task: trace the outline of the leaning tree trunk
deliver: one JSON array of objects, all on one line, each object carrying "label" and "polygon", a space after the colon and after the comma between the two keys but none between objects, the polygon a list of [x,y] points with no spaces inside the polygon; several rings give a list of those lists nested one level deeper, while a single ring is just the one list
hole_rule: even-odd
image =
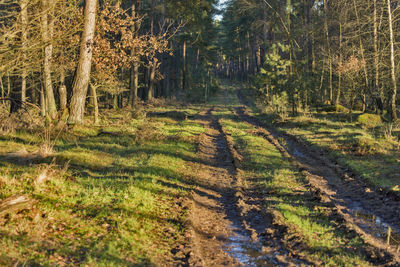
[{"label": "leaning tree trunk", "polygon": [[391,69],[392,87],[393,85],[391,100],[390,105],[390,109],[392,120],[393,121],[397,120],[396,98],[397,90],[395,66],[395,60],[394,41],[393,26],[391,8],[391,1],[387,0],[388,14],[388,19],[390,34],[390,48],[391,52],[390,56],[391,60]]},{"label": "leaning tree trunk", "polygon": [[73,84],[73,94],[71,100],[70,107],[70,111],[69,124],[82,124],[84,116],[85,104],[89,82],[90,77],[92,56],[94,33],[95,35],[95,28],[96,12],[97,0],[85,0],[85,11],[84,28],[81,40],[79,60],[76,73]]},{"label": "leaning tree trunk", "polygon": [[43,11],[42,20],[42,37],[45,44],[44,52],[43,75],[45,92],[46,92],[47,111],[51,119],[55,119],[57,115],[57,109],[53,90],[51,72],[51,63],[53,51],[53,47],[51,38],[52,38],[54,27],[54,19],[55,18],[51,17],[49,22],[49,10],[53,10],[52,0],[42,0],[42,13]]}]

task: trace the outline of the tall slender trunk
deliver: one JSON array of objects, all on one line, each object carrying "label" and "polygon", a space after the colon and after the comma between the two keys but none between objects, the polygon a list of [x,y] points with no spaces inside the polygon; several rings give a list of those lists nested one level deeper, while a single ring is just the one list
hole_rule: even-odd
[{"label": "tall slender trunk", "polygon": [[328,17],[328,0],[324,0],[324,24],[325,34],[327,45],[328,60],[329,74],[329,100],[330,104],[333,104],[333,73],[332,60],[331,53],[330,38],[329,34]]},{"label": "tall slender trunk", "polygon": [[[147,100],[150,101],[152,100],[154,96],[155,82],[155,73],[157,64],[156,61],[153,60],[150,67],[149,86],[147,94]],[[153,37],[154,34],[154,19],[155,21],[154,14],[155,4],[155,0],[152,0],[151,9],[150,28],[150,32]]]},{"label": "tall slender trunk", "polygon": [[97,87],[91,84],[89,85],[90,87],[91,95],[93,103],[94,115],[94,122],[96,125],[99,124],[99,110],[98,106],[97,91]]},{"label": "tall slender trunk", "polygon": [[[0,76],[0,80],[1,94],[1,98],[2,98],[4,99],[5,95],[5,90],[3,82],[3,76]],[[2,99],[2,104],[6,103],[5,102],[5,100],[3,100]]]},{"label": "tall slender trunk", "polygon": [[150,101],[152,100],[154,96],[155,82],[155,76],[156,64],[157,63],[153,62],[150,67],[149,83],[149,87],[147,93],[147,100]]},{"label": "tall slender trunk", "polygon": [[[342,53],[342,31],[343,25],[342,27],[342,22],[339,22],[339,65],[342,65],[343,58]],[[341,72],[339,72],[338,77],[338,86],[336,98],[335,103],[336,106],[338,106],[340,102],[341,88],[342,77]]]},{"label": "tall slender trunk", "polygon": [[373,15],[374,41],[373,40],[374,46],[374,70],[375,74],[374,85],[374,91],[381,99],[383,96],[383,92],[380,92],[379,83],[379,66],[378,37],[378,32],[377,13],[377,1],[373,0],[374,8]]},{"label": "tall slender trunk", "polygon": [[7,97],[10,97],[11,95],[11,80],[10,75],[11,74],[7,73]]},{"label": "tall slender trunk", "polygon": [[67,91],[65,83],[65,71],[63,67],[61,67],[60,72],[60,79],[59,94],[60,110],[64,111],[65,110],[67,109]]},{"label": "tall slender trunk", "polygon": [[183,61],[182,78],[182,90],[184,91],[186,88],[186,48],[187,50],[186,45],[186,41],[184,41],[183,44],[183,50],[182,57]]},{"label": "tall slender trunk", "polygon": [[44,91],[43,87],[41,87],[40,94],[40,102],[41,112],[41,116],[44,117],[46,116],[46,100]]},{"label": "tall slender trunk", "polygon": [[78,124],[84,123],[83,122],[85,107],[85,102],[90,78],[91,68],[93,41],[95,30],[96,12],[97,0],[86,0],[85,5],[85,11],[84,28],[81,40],[79,60],[76,73],[73,84],[73,94],[71,99],[69,123],[73,124],[77,123]]},{"label": "tall slender trunk", "polygon": [[[136,60],[131,64],[130,75],[130,87],[129,100],[128,102],[130,106],[133,106],[138,97],[139,66],[139,62]],[[137,14],[139,10],[140,1],[138,0],[133,2],[132,7],[132,13],[131,11],[132,18],[136,18]],[[137,37],[137,32],[136,32],[139,28],[140,27],[139,22],[133,24],[131,29],[133,34]],[[136,52],[133,48],[130,56],[134,56]]]},{"label": "tall slender trunk", "polygon": [[393,23],[392,19],[391,2],[390,0],[387,0],[388,15],[388,19],[390,34],[390,48],[391,54],[390,52],[391,64],[391,70],[392,86],[393,86],[392,90],[392,94],[390,104],[390,109],[392,120],[393,121],[397,120],[396,96],[397,94],[397,82],[395,68],[395,57],[394,44]]},{"label": "tall slender trunk", "polygon": [[51,73],[51,64],[53,51],[52,38],[54,29],[53,4],[53,0],[42,0],[42,13],[43,11],[42,20],[42,38],[45,45],[44,52],[43,75],[44,83],[44,87],[46,94],[46,101],[48,105],[46,109],[51,119],[55,119],[57,115],[57,109],[53,89]]},{"label": "tall slender trunk", "polygon": [[22,31],[21,35],[22,47],[22,53],[23,63],[21,77],[21,101],[24,102],[26,101],[27,77],[26,60],[27,62],[27,49],[28,31],[27,33],[28,25],[28,0],[21,0],[20,4],[21,12],[20,14],[21,16]]}]

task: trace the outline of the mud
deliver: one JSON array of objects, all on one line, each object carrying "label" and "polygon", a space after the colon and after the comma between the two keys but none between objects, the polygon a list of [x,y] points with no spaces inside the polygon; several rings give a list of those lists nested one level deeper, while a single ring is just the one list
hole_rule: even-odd
[{"label": "mud", "polygon": [[400,264],[397,243],[393,241],[388,245],[386,241],[387,237],[385,233],[389,227],[392,229],[392,239],[398,238],[398,232],[400,220],[400,202],[395,198],[387,195],[378,190],[367,186],[353,174],[330,159],[324,151],[314,149],[294,136],[279,132],[269,126],[265,125],[256,118],[249,114],[246,106],[234,108],[238,119],[257,127],[256,134],[262,136],[277,147],[285,157],[292,161],[294,165],[298,167],[308,179],[314,194],[323,201],[334,205],[337,214],[344,220],[346,227],[356,232],[363,237],[364,241],[374,249],[369,253],[381,264],[397,266]]},{"label": "mud", "polygon": [[281,234],[273,224],[272,216],[266,213],[262,208],[263,198],[250,188],[244,188],[241,179],[239,166],[240,162],[240,156],[235,150],[229,136],[225,133],[211,109],[201,115],[201,119],[206,129],[200,140],[199,150],[204,164],[200,166],[197,176],[201,178],[201,186],[196,187],[192,195],[193,203],[191,208],[190,219],[191,228],[190,235],[190,257],[188,262],[189,266],[300,266],[311,265],[293,256],[281,243]]}]

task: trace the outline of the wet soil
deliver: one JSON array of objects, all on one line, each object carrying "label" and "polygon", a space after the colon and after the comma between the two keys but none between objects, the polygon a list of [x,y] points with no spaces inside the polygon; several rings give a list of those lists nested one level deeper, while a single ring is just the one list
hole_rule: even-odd
[{"label": "wet soil", "polygon": [[[191,195],[188,241],[185,247],[187,258],[179,265],[196,266],[318,266],[323,263],[309,261],[302,252],[305,248],[301,240],[282,223],[281,215],[269,208],[263,192],[242,180],[241,157],[237,152],[232,138],[225,133],[214,112],[220,107],[216,106],[201,113],[197,119],[205,126],[205,133],[200,136],[198,152],[202,161],[197,163],[196,186]],[[250,114],[247,105],[230,108],[237,120],[255,126],[251,134],[261,136],[274,145],[296,167],[307,177],[310,193],[315,201],[329,209],[332,219],[338,222],[340,227],[361,237],[365,243],[365,247],[359,249],[359,253],[364,255],[373,266],[400,266],[399,247],[400,212],[400,200],[379,190],[367,186],[353,174],[328,157],[327,153],[312,147],[294,136],[279,132],[270,126],[266,125]],[[390,227],[391,233],[390,239],[387,234]]]},{"label": "wet soil", "polygon": [[266,213],[263,207],[263,197],[250,188],[244,188],[238,167],[240,157],[234,150],[233,145],[223,131],[217,118],[213,114],[213,109],[202,113],[200,118],[206,129],[205,133],[200,137],[199,152],[203,160],[197,175],[201,180],[201,186],[197,186],[192,194],[192,205],[190,215],[191,230],[190,235],[190,257],[187,265],[194,266],[305,266],[310,264],[294,256],[280,242],[282,232],[273,225],[272,216]]},{"label": "wet soil", "polygon": [[[282,154],[303,172],[307,177],[314,194],[324,202],[332,204],[335,208],[337,214],[344,220],[346,227],[353,230],[363,237],[364,241],[374,249],[374,251],[369,251],[371,257],[375,258],[377,263],[384,263],[387,265],[400,266],[399,256],[398,241],[400,225],[400,201],[394,196],[388,195],[376,189],[367,186],[353,174],[330,159],[324,151],[314,149],[294,136],[279,132],[269,126],[265,125],[256,118],[250,115],[246,106],[235,108],[235,112],[239,120],[244,121],[256,127],[255,134],[260,135],[273,144],[280,150]],[[386,237],[389,226],[392,232],[390,238]]]}]

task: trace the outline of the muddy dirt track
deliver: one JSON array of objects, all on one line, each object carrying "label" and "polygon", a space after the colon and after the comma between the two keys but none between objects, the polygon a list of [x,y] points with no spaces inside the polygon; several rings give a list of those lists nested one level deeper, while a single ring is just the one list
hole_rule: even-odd
[{"label": "muddy dirt track", "polygon": [[[216,117],[212,113],[212,108],[200,116],[207,131],[201,136],[199,150],[205,164],[201,170],[200,175],[207,187],[200,187],[193,191],[192,196],[193,201],[190,218],[191,228],[191,256],[189,260],[189,266],[300,266],[309,264],[293,256],[288,250],[284,248],[279,239],[280,234],[274,230],[272,217],[262,209],[263,198],[254,191],[243,188],[237,166],[238,156],[234,150],[233,144],[229,142]],[[270,233],[267,241],[264,236],[266,232]],[[276,232],[276,237],[272,234]]]},{"label": "muddy dirt track", "polygon": [[[301,257],[299,251],[302,247],[295,238],[292,244],[281,241],[286,234],[285,226],[276,223],[275,214],[263,206],[265,196],[242,181],[240,166],[241,157],[236,151],[231,138],[225,134],[217,117],[214,113],[218,106],[205,111],[198,117],[207,131],[200,137],[199,152],[203,160],[198,176],[202,178],[202,185],[193,190],[190,218],[189,258],[185,265],[194,266],[315,266],[320,264]],[[366,186],[352,174],[332,160],[322,151],[317,151],[294,137],[276,131],[265,125],[249,113],[247,106],[238,106],[230,109],[238,121],[254,126],[253,134],[264,138],[272,144],[307,177],[315,201],[322,202],[330,208],[340,225],[362,237],[366,245],[361,252],[373,266],[400,266],[398,244],[393,241],[387,246],[385,234],[389,225],[395,234],[400,226],[400,203],[396,196],[389,195]]]}]

